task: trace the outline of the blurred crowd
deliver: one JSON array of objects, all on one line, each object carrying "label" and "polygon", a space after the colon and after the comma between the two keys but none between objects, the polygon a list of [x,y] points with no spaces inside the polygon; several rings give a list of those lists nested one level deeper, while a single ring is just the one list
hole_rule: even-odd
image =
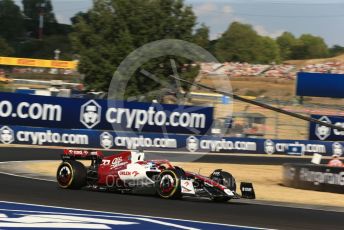
[{"label": "blurred crowd", "polygon": [[226,62],[221,64],[217,63],[216,64],[212,63],[203,63],[201,64],[201,68],[202,74],[216,75],[225,74],[236,77],[243,76],[257,76],[264,72],[265,71],[271,67],[269,65],[253,64],[246,63],[232,62]]},{"label": "blurred crowd", "polygon": [[[204,75],[222,75],[224,74],[231,77],[246,77],[255,76],[276,78],[280,78],[295,79],[297,72],[329,73],[338,74],[344,74],[344,62],[336,61],[323,63],[313,64],[309,64],[302,67],[298,69],[295,65],[285,64],[254,64],[234,62],[214,63],[201,63],[201,73]],[[71,75],[77,74],[77,71],[73,70],[66,69],[40,68],[33,68],[15,67],[11,69],[11,74],[48,74]]]},{"label": "blurred crowd", "polygon": [[328,62],[320,64],[314,64],[308,65],[300,69],[300,71],[307,72],[326,73],[340,74],[344,74],[344,63],[342,62],[336,61],[334,62]]},{"label": "blurred crowd", "polygon": [[201,73],[205,75],[221,75],[225,74],[231,77],[244,77],[255,76],[276,78],[280,78],[295,79],[297,72],[304,72],[325,73],[344,74],[344,62],[335,61],[333,62],[328,62],[320,64],[312,64],[306,65],[301,68],[297,68],[295,65],[283,64],[272,64],[268,65],[243,63],[234,62],[216,63],[201,63]]}]

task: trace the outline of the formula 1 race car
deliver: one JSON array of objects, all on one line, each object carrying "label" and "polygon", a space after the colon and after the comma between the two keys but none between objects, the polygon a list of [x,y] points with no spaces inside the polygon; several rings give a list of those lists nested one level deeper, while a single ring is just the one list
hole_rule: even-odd
[{"label": "formula 1 race car", "polygon": [[[236,193],[236,183],[234,178],[230,173],[217,169],[208,177],[203,176],[192,172],[185,171],[181,168],[173,165],[167,160],[144,160],[144,153],[139,151],[126,151],[106,157],[99,151],[78,150],[66,149],[61,156],[62,162],[57,170],[57,182],[61,188],[70,189],[80,189],[84,187],[97,190],[117,191],[123,193],[135,192],[135,190],[151,190],[152,193],[166,199],[176,199],[185,196],[206,197],[216,201],[227,201],[233,198],[240,198],[255,199],[255,192],[251,183],[242,182],[240,186],[241,196]],[[87,167],[82,163],[76,160],[91,160],[91,164]]]}]

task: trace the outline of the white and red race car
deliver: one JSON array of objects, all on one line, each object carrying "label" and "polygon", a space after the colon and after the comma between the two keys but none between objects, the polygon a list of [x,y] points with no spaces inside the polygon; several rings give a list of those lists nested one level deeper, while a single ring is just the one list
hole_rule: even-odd
[{"label": "white and red race car", "polygon": [[[233,198],[242,198],[255,199],[255,194],[252,183],[242,182],[240,186],[241,195],[236,193],[236,183],[234,178],[231,174],[220,169],[215,170],[209,177],[203,176],[196,173],[185,171],[181,168],[173,165],[167,160],[144,160],[144,153],[137,151],[126,151],[106,157],[99,151],[78,150],[66,149],[62,155],[62,162],[57,170],[57,182],[61,188],[70,189],[80,189],[84,187],[90,189],[114,191],[125,193],[133,192],[143,190],[152,191],[152,193],[166,199],[173,199],[180,198],[184,196],[205,197],[209,198],[215,201],[227,201]],[[77,160],[91,160],[90,166],[86,166]]]}]

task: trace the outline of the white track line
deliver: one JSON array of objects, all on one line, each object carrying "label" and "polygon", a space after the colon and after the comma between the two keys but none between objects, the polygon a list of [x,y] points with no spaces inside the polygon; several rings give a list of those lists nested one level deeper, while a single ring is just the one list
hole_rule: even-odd
[{"label": "white track line", "polygon": [[[238,225],[224,224],[212,222],[208,222],[191,220],[182,219],[174,218],[159,217],[153,216],[141,215],[124,213],[114,212],[99,211],[82,209],[73,208],[69,208],[57,206],[39,205],[27,203],[12,202],[6,201],[0,201],[1,202],[10,204],[29,205],[27,206],[32,205],[40,207],[57,208],[76,211],[82,211],[98,213],[103,213],[115,215],[126,215],[136,217],[157,219],[157,218],[165,220],[170,220],[185,221],[193,223],[212,224],[231,227],[242,227],[250,229],[259,229],[264,230],[268,228],[259,228],[250,226]],[[56,212],[35,211],[17,210],[11,210],[14,211],[29,212],[52,214],[56,214]],[[88,214],[80,214],[66,213],[62,213],[60,214],[65,214],[79,216],[83,216]],[[114,217],[112,216],[102,215],[100,214],[96,214],[93,216],[106,217]],[[5,209],[0,209],[1,210],[7,210]],[[125,218],[127,217],[122,217]]]}]

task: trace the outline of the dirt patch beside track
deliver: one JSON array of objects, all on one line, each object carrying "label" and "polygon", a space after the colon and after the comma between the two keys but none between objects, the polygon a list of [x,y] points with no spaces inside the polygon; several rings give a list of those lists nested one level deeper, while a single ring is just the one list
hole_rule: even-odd
[{"label": "dirt patch beside track", "polygon": [[[207,163],[184,163],[178,162],[177,165],[189,171],[195,172],[199,172],[203,175],[209,175],[214,169],[222,169],[231,172],[236,178],[238,184],[242,181],[252,182],[255,188],[257,200],[283,202],[312,205],[333,206],[344,207],[344,194],[339,194],[331,193],[289,188],[281,185],[282,177],[282,166],[260,165],[219,164]],[[4,164],[1,165],[1,171],[10,171],[14,174],[35,175],[53,179],[55,178],[56,170],[61,161],[30,161],[28,162],[13,162],[8,165]],[[85,164],[89,164],[86,161]]]}]

